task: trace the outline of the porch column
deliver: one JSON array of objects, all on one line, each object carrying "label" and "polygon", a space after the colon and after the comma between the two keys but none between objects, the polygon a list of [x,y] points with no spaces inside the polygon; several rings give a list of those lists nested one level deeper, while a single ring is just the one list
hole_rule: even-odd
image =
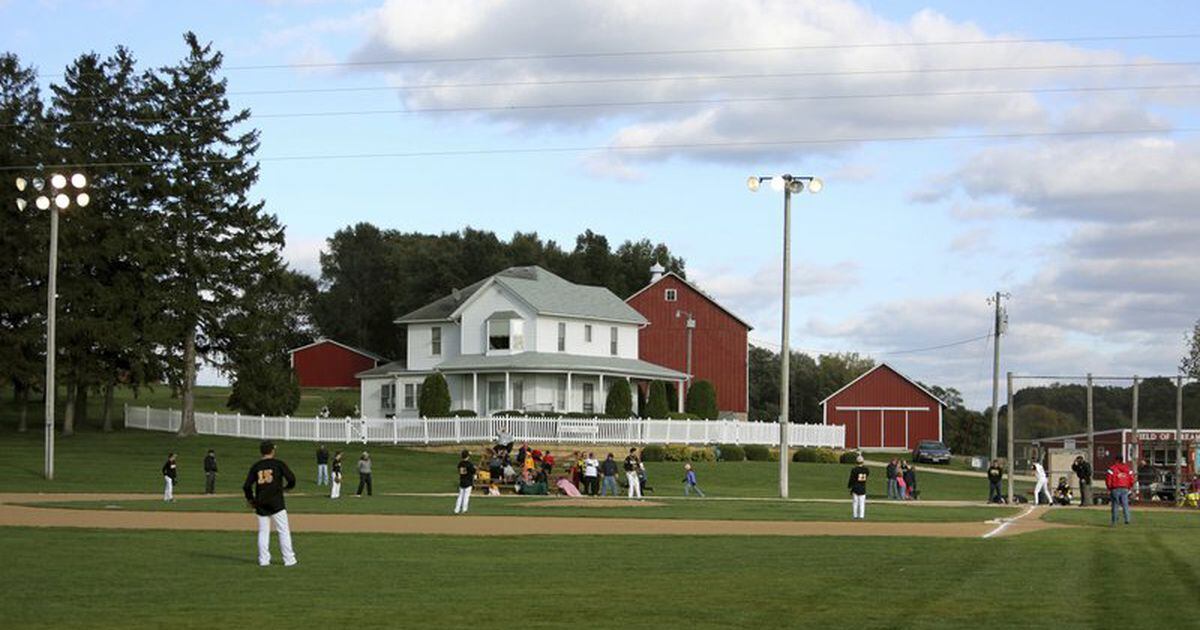
[{"label": "porch column", "polygon": [[566,376],[565,412],[569,413],[573,411],[572,406],[573,400],[572,377],[572,373],[567,371]]},{"label": "porch column", "polygon": [[684,413],[684,387],[685,381],[683,380],[678,381],[677,396],[678,400],[677,403],[678,409],[676,410],[680,413]]},{"label": "porch column", "polygon": [[400,379],[398,375],[393,377],[393,385],[394,387],[392,399],[393,406],[392,413],[399,418],[402,408],[403,410],[403,393],[400,386]]},{"label": "porch column", "polygon": [[478,393],[478,372],[472,372],[472,399],[470,407],[476,414],[478,416],[480,415]]},{"label": "porch column", "polygon": [[511,383],[510,372],[506,371],[505,374],[505,383],[504,406],[506,410],[510,409],[511,397]]},{"label": "porch column", "polygon": [[599,380],[599,398],[602,399],[601,404],[596,405],[598,409],[606,409],[607,395],[604,388],[604,378],[603,374],[598,374]]},{"label": "porch column", "polygon": [[634,390],[634,385],[630,376],[626,378],[626,379],[630,389],[632,408],[635,416],[640,416],[639,399],[640,398],[639,394],[640,390]]}]

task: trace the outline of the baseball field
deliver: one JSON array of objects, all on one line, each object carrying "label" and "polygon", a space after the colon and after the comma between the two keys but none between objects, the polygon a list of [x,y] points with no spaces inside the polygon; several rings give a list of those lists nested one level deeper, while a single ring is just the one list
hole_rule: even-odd
[{"label": "baseball field", "polygon": [[[426,627],[469,626],[762,627],[1094,627],[1194,626],[1192,604],[1200,587],[1200,561],[1190,538],[1200,532],[1200,513],[1141,509],[1130,527],[1109,528],[1107,510],[1072,507],[1033,511],[984,505],[985,481],[962,475],[921,471],[922,501],[899,504],[883,500],[882,470],[871,480],[867,522],[852,522],[844,488],[848,467],[835,464],[791,464],[791,501],[776,500],[777,462],[700,463],[697,471],[707,499],[682,499],[680,463],[648,463],[652,494],[644,501],[475,496],[467,516],[452,516],[455,454],[373,446],[375,496],[331,501],[316,484],[312,443],[279,443],[279,456],[295,469],[300,483],[287,501],[300,566],[259,568],[255,562],[254,520],[238,496],[240,481],[257,453],[254,441],[127,431],[104,434],[88,428],[58,443],[56,480],[43,481],[41,432],[18,434],[4,425],[0,438],[0,613],[4,627]],[[162,503],[160,466],[168,451],[179,452],[180,478],[176,503]],[[216,496],[202,497],[201,457],[208,448],[216,449],[220,471]],[[330,444],[345,449],[351,464],[363,446]],[[349,465],[345,494],[354,495],[356,477]]]}]

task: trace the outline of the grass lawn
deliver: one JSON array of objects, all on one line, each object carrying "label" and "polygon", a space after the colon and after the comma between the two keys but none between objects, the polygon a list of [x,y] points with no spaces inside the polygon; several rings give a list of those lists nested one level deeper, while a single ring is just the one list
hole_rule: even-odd
[{"label": "grass lawn", "polygon": [[[21,434],[13,432],[10,425],[0,432],[0,492],[161,492],[161,466],[169,450],[179,453],[180,473],[178,493],[197,493],[203,490],[202,459],[207,448],[215,448],[220,468],[219,491],[237,491],[245,470],[258,458],[256,440],[206,436],[179,438],[169,433],[128,430],[105,433],[86,427],[73,436],[56,440],[56,477],[53,482],[42,479],[43,460],[42,432],[36,430]],[[370,444],[377,492],[447,492],[455,489],[455,454]],[[778,462],[709,462],[695,464],[701,487],[714,497],[771,497],[777,495]],[[797,498],[847,498],[846,481],[850,465],[792,463],[789,470],[790,496]],[[922,472],[917,483],[925,499],[986,500],[986,480]],[[315,491],[315,444],[308,442],[279,442],[278,454],[294,468],[300,480],[299,491]],[[650,485],[663,494],[681,494],[682,464],[669,462],[647,463]],[[347,486],[356,483],[354,464],[363,444],[328,444],[330,450],[345,449]],[[885,495],[884,471],[875,469],[868,489],[872,495]],[[1018,484],[1020,493],[1027,485]]]},{"label": "grass lawn", "polygon": [[[745,520],[831,521],[850,520],[850,504],[784,502],[780,501],[739,501],[712,499],[664,500],[656,506],[570,507],[550,507],[559,499],[538,497],[500,498],[477,496],[471,500],[471,516],[507,516]],[[287,506],[289,513],[318,513],[443,515],[451,513],[454,497],[409,497],[377,496],[359,499],[348,497],[335,501],[323,496],[288,496]],[[978,522],[1018,514],[1018,509],[993,507],[950,507],[875,502],[868,504],[868,516],[874,522]],[[125,501],[39,502],[40,506],[86,509],[113,509],[167,511],[215,511],[248,513],[245,503],[241,498],[213,498],[209,499],[181,499],[169,505],[160,500]],[[535,502],[548,502],[547,506],[530,506]]]},{"label": "grass lawn", "polygon": [[0,528],[0,608],[6,628],[437,627],[496,624],[533,628],[604,624],[613,627],[838,627],[985,628],[1194,627],[1200,557],[1167,530],[1147,528],[1057,530],[1003,539],[696,537],[474,537],[296,534],[299,567],[256,567],[253,533],[67,530]]}]

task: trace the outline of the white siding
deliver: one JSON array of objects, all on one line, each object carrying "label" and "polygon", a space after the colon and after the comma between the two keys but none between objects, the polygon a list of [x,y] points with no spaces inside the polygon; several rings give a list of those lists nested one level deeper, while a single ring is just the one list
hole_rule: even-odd
[{"label": "white siding", "polygon": [[538,330],[535,324],[536,317],[532,310],[516,299],[507,291],[494,284],[483,290],[462,313],[461,324],[461,353],[466,355],[473,354],[484,354],[487,346],[486,333],[486,321],[489,316],[498,311],[516,311],[524,320],[524,345],[526,350],[537,348]]},{"label": "white siding", "polygon": [[[412,324],[408,326],[407,343],[407,365],[409,370],[419,371],[432,369],[446,359],[458,356],[460,352],[460,336],[458,325],[448,322],[435,324]],[[441,354],[437,356],[432,355],[432,329],[436,326],[441,328]]]},{"label": "white siding", "polygon": [[[564,353],[585,356],[612,356],[610,352],[610,329],[614,326],[618,328],[618,356],[623,358],[638,359],[638,326],[631,324],[604,322],[604,321],[554,317],[540,317],[537,322],[538,336],[537,352],[558,353],[558,326],[560,322],[566,324],[566,344]],[[585,340],[585,326],[592,326],[592,340],[589,344]]]}]

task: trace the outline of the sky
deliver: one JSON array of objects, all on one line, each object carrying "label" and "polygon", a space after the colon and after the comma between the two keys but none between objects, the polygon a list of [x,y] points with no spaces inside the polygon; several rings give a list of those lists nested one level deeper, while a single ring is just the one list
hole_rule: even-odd
[{"label": "sky", "polygon": [[870,354],[921,381],[959,389],[975,408],[990,403],[992,310],[986,299],[997,291],[1008,293],[1009,326],[1001,341],[1001,370],[1025,374],[1175,374],[1186,334],[1200,314],[1200,223],[1194,201],[1200,191],[1200,7],[1186,2],[1038,2],[854,2],[841,0],[539,1],[525,0],[223,0],[164,2],[145,0],[0,0],[0,49],[16,53],[50,83],[77,54],[127,46],[146,69],[171,64],[186,52],[181,35],[190,29],[224,53],[231,104],[250,109],[262,136],[262,175],[255,192],[287,227],[287,258],[294,267],[317,275],[319,251],[334,230],[362,221],[400,230],[439,233],[469,226],[508,235],[532,230],[567,247],[587,228],[614,242],[647,237],[686,259],[688,277],[754,326],[752,342],[778,350],[781,327],[782,196],[769,190],[748,192],[746,177],[784,173],[821,176],[825,189],[793,198],[791,346],[809,352],[851,351]]}]

